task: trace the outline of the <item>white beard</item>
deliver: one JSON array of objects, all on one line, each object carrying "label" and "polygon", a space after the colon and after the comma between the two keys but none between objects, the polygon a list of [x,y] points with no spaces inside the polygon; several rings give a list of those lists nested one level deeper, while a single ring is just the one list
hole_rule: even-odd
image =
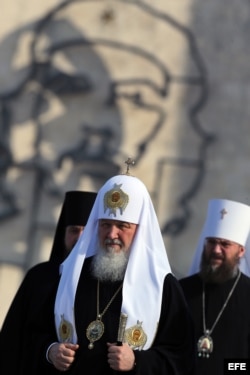
[{"label": "white beard", "polygon": [[96,254],[93,259],[92,266],[92,272],[95,277],[101,281],[109,281],[114,282],[123,280],[125,273],[128,261],[129,256],[128,252],[120,251],[119,253],[113,252],[109,249],[109,251],[99,248]]}]

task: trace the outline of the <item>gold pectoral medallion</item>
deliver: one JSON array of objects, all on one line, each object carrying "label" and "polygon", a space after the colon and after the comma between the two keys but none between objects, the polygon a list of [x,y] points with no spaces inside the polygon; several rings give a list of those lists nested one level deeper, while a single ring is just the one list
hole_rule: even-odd
[{"label": "gold pectoral medallion", "polygon": [[205,335],[201,336],[197,344],[198,356],[201,357],[205,358],[209,358],[209,357],[213,350],[213,341],[210,335],[206,331]]},{"label": "gold pectoral medallion", "polygon": [[131,348],[136,349],[142,349],[144,346],[147,340],[147,336],[145,332],[142,327],[142,322],[137,321],[137,324],[127,329],[126,328],[124,339],[125,337],[125,342],[127,342]]},{"label": "gold pectoral medallion", "polygon": [[104,325],[102,321],[98,319],[96,320],[91,322],[88,326],[86,330],[86,335],[88,339],[90,342],[88,346],[89,349],[93,349],[94,347],[94,342],[100,339],[102,336],[104,332]]},{"label": "gold pectoral medallion", "polygon": [[102,318],[115,298],[118,294],[122,287],[122,282],[119,286],[103,310],[102,313],[99,311],[99,289],[100,283],[98,279],[97,282],[97,315],[96,320],[92,321],[88,326],[86,330],[86,336],[89,341],[88,348],[93,350],[94,346],[94,342],[100,339],[102,336],[104,332],[104,325],[102,321]]},{"label": "gold pectoral medallion", "polygon": [[220,318],[224,311],[237,285],[241,276],[241,272],[239,270],[238,274],[230,291],[215,320],[210,329],[207,329],[206,327],[205,310],[206,312],[205,299],[205,284],[203,281],[202,290],[202,310],[203,326],[203,330],[204,334],[202,335],[198,341],[197,346],[198,356],[204,358],[209,358],[210,355],[213,351],[213,341],[211,335]]},{"label": "gold pectoral medallion", "polygon": [[73,327],[71,323],[64,318],[64,315],[61,315],[61,321],[59,327],[59,333],[60,341],[63,342],[72,342],[73,340]]}]

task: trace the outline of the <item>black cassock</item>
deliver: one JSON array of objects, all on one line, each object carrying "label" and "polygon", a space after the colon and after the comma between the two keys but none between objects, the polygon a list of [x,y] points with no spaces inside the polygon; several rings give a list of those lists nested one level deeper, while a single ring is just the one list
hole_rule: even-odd
[{"label": "black cassock", "polygon": [[[15,366],[8,372],[10,364],[6,363],[1,369],[1,374],[22,375],[29,373],[33,375],[49,375],[62,373],[53,367],[46,359],[46,350],[51,343],[58,341],[55,328],[54,317],[54,306],[58,280],[57,271],[51,266],[46,271],[40,273],[40,281],[36,272],[23,282],[21,289],[25,290],[17,301],[13,301],[9,317],[6,317],[4,331],[1,336],[6,338],[7,331],[12,334],[11,341],[15,340],[15,332],[10,328],[12,319],[19,320],[15,324],[18,328],[22,321],[25,327],[25,335],[22,328],[21,336],[16,338],[18,342],[17,347],[24,347],[18,357],[20,366]],[[147,375],[192,375],[194,368],[194,336],[193,323],[181,288],[175,277],[169,273],[165,279],[163,293],[161,314],[157,334],[151,347],[146,350],[135,350],[136,366],[132,371],[120,373]],[[86,336],[87,326],[97,318],[97,281],[92,278],[89,269],[91,258],[85,260],[76,293],[75,306],[75,319],[79,348],[76,353],[76,358],[71,368],[66,373],[70,375],[106,375],[115,373],[109,366],[107,360],[107,342],[113,343],[117,341],[117,337],[122,298],[122,290],[115,298],[103,316],[104,332],[102,337],[94,343],[94,349],[88,349],[89,341]],[[100,313],[104,309],[121,283],[102,283],[100,285]],[[24,307],[24,294],[28,300],[29,290],[31,290],[31,301]],[[155,301],[149,301],[149,305],[153,306]],[[25,319],[23,310],[27,310]],[[12,358],[16,356],[12,352]],[[42,299],[38,298],[41,293]],[[45,285],[43,289],[41,283]]]},{"label": "black cassock", "polygon": [[[199,357],[196,350],[197,362],[197,375],[223,375],[224,371],[224,359],[226,364],[228,359],[245,359],[250,358],[250,311],[249,307],[250,291],[250,278],[243,274],[241,274],[239,281],[229,301],[217,323],[211,335],[213,342],[213,351],[208,358]],[[199,339],[203,334],[202,288],[202,281],[198,274],[196,274],[179,280],[191,310],[195,326],[196,348]],[[205,287],[205,321],[207,330],[211,329],[231,290],[236,279],[236,277],[222,284],[216,284],[208,283]]]},{"label": "black cassock", "polygon": [[32,363],[32,351],[28,353],[29,344],[32,338],[33,330],[30,330],[30,325],[32,325],[34,318],[39,316],[42,310],[50,297],[56,293],[57,287],[59,280],[59,267],[56,263],[50,262],[45,262],[34,266],[27,272],[10,306],[3,323],[0,334],[0,374],[13,375],[25,374],[24,367],[26,359]]}]

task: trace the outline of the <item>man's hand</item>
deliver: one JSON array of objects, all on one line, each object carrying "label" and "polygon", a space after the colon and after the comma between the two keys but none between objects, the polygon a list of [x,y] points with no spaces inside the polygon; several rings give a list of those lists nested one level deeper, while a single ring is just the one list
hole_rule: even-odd
[{"label": "man's hand", "polygon": [[67,371],[70,367],[74,361],[75,357],[75,353],[79,346],[78,344],[64,343],[54,343],[50,348],[48,353],[48,357],[50,361],[58,371]]},{"label": "man's hand", "polygon": [[117,346],[117,344],[115,343],[107,343],[108,347],[108,362],[110,366],[113,370],[120,371],[129,371],[133,369],[135,361],[135,358],[133,350],[131,349],[127,343],[125,343],[121,346]]}]

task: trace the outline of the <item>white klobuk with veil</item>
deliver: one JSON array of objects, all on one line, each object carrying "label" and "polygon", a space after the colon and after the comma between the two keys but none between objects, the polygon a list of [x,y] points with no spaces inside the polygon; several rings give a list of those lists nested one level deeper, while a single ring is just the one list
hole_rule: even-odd
[{"label": "white klobuk with veil", "polygon": [[209,201],[206,220],[199,238],[197,246],[189,272],[190,275],[197,273],[200,269],[200,264],[204,246],[205,237],[212,237],[225,239],[239,244],[245,247],[245,253],[242,258],[241,257],[239,266],[241,271],[250,277],[250,239],[249,235],[250,231],[250,206],[245,204],[234,201],[223,199],[213,199]]},{"label": "white klobuk with veil", "polygon": [[124,174],[111,177],[99,191],[87,224],[83,233],[71,253],[61,266],[61,277],[55,303],[55,325],[58,332],[62,315],[72,328],[72,342],[77,343],[77,336],[74,321],[74,303],[77,285],[85,258],[95,255],[98,245],[98,219],[113,219],[138,224],[138,227],[130,251],[129,259],[123,283],[121,312],[127,314],[126,330],[140,322],[147,336],[147,340],[144,346],[144,350],[151,346],[157,331],[161,309],[161,299],[165,277],[171,271],[164,243],[158,221],[150,196],[145,186],[138,178]]}]

